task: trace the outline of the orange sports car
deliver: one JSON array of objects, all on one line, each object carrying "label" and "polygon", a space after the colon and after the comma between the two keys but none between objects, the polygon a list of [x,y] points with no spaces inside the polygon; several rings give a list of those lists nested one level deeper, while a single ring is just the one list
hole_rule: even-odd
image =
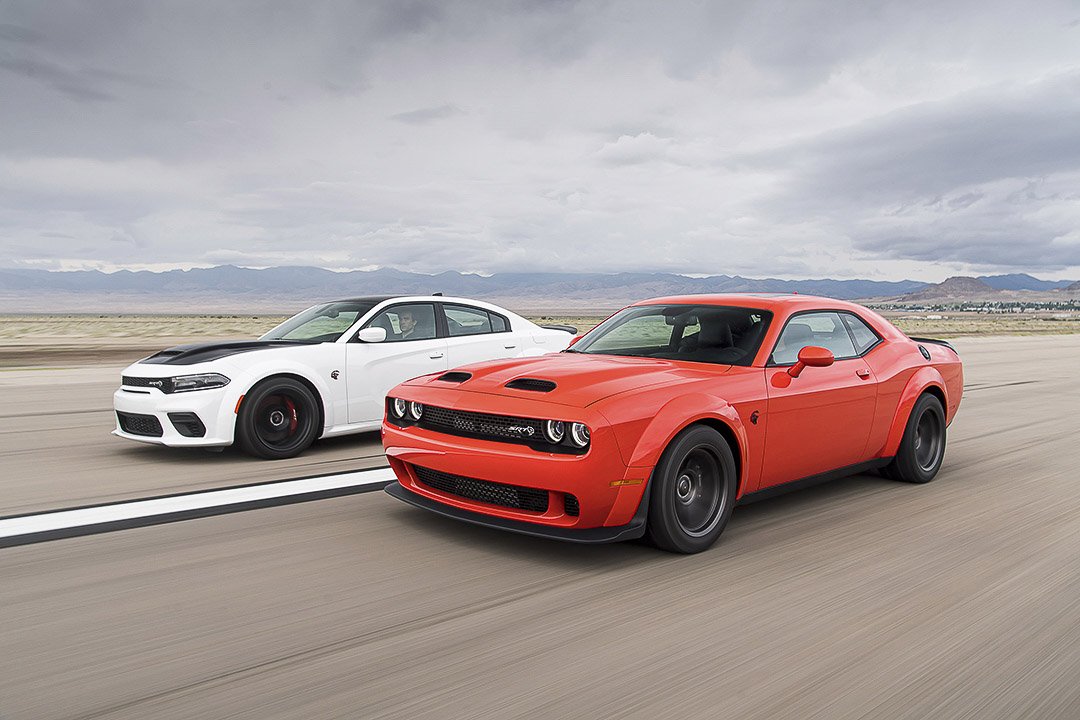
[{"label": "orange sports car", "polygon": [[405,382],[390,391],[382,431],[386,454],[399,481],[386,487],[390,495],[430,511],[489,527],[578,542],[612,542],[645,536],[661,549],[687,554],[705,550],[719,538],[737,502],[793,486],[875,469],[896,480],[925,484],[936,476],[943,462],[947,428],[958,409],[963,389],[962,361],[944,341],[908,337],[880,315],[859,305],[812,296],[739,294],[668,297],[643,301],[619,311],[557,355],[477,363]]}]

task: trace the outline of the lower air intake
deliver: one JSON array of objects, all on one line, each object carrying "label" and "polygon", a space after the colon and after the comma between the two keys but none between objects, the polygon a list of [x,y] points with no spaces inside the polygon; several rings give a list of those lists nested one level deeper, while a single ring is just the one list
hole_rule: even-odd
[{"label": "lower air intake", "polygon": [[413,469],[421,483],[441,492],[463,498],[497,506],[539,513],[545,512],[548,508],[548,491],[503,484],[459,476],[413,465]]},{"label": "lower air intake", "polygon": [[121,430],[132,435],[146,436],[151,437],[161,437],[163,434],[162,426],[156,416],[150,415],[129,413],[117,411],[116,413]]}]

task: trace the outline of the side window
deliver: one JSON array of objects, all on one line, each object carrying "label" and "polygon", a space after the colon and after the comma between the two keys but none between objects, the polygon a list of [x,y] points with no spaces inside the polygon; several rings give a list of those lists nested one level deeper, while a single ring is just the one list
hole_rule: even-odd
[{"label": "side window", "polygon": [[386,342],[394,342],[432,339],[436,337],[436,329],[434,305],[426,303],[415,303],[392,306],[381,312],[369,321],[365,327],[383,327],[387,333]]},{"label": "side window", "polygon": [[471,307],[456,305],[444,305],[444,311],[447,319],[448,333],[451,337],[482,334],[490,334],[493,330],[491,316],[486,310]]},{"label": "side window", "polygon": [[860,318],[854,315],[848,314],[842,315],[844,321],[850,330],[854,340],[856,351],[861,355],[878,343],[880,339],[876,333]]},{"label": "side window", "polygon": [[798,314],[791,318],[782,333],[772,354],[772,363],[779,365],[795,364],[800,349],[807,346],[823,347],[831,351],[837,360],[855,357],[857,353],[846,328],[838,313],[832,312]]},{"label": "side window", "polygon": [[507,319],[500,315],[493,313],[489,313],[492,329],[492,331],[497,333],[510,331],[510,328]]}]

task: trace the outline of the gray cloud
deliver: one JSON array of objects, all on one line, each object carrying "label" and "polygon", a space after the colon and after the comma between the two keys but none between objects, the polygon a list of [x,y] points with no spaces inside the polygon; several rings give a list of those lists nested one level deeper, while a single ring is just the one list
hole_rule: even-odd
[{"label": "gray cloud", "polygon": [[81,267],[189,266],[195,264],[317,264],[334,268],[392,266],[421,271],[592,270],[668,270],[681,272],[940,278],[957,272],[1038,271],[1080,277],[1080,27],[1070,0],[1038,0],[1035,5],[976,0],[863,3],[848,0],[696,2],[439,2],[188,3],[22,1],[3,4],[0,49],[0,266]]},{"label": "gray cloud", "polygon": [[452,104],[446,104],[435,107],[424,108],[395,114],[391,116],[392,119],[403,123],[420,125],[444,119],[458,115],[465,114],[463,110]]}]

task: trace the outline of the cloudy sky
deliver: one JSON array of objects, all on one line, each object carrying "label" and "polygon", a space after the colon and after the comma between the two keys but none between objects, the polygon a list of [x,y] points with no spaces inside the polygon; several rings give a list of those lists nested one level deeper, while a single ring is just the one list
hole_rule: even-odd
[{"label": "cloudy sky", "polygon": [[1080,1],[997,1],[581,2],[143,2],[0,0],[0,267],[161,269],[231,263],[250,266],[305,264],[341,269],[389,266],[416,271],[647,270],[758,276],[941,280],[951,274],[1027,271],[1048,278],[1080,278]]}]

